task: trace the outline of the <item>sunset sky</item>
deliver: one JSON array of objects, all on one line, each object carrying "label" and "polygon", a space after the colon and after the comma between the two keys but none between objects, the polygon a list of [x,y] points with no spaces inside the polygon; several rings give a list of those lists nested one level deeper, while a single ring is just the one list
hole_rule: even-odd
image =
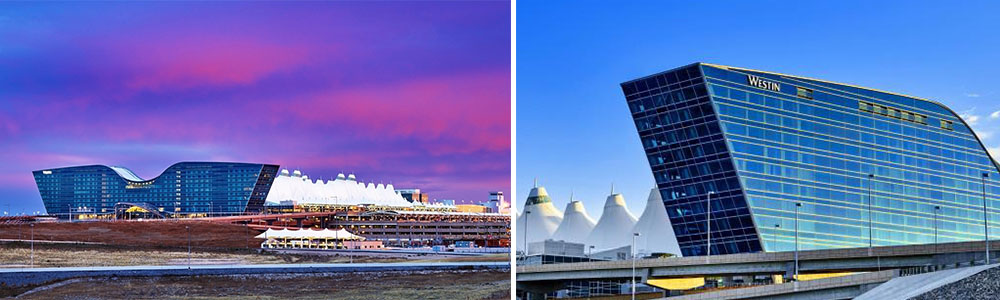
[{"label": "sunset sky", "polygon": [[429,192],[431,198],[485,201],[492,190],[510,192],[510,8],[507,2],[333,2],[249,2],[145,2],[137,3],[0,3],[0,210],[32,212],[43,208],[30,171],[46,168],[91,164],[119,165],[130,168],[143,178],[152,178],[177,161],[228,161],[270,163],[300,169],[312,178],[331,178],[339,172],[354,172],[360,180],[391,183],[398,188],[417,187]]}]

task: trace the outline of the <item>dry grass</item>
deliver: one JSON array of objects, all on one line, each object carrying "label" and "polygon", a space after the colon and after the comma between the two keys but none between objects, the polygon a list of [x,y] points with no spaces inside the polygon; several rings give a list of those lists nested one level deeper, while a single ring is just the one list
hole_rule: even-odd
[{"label": "dry grass", "polygon": [[425,271],[421,272],[370,272],[346,274],[244,275],[146,278],[117,278],[80,280],[63,285],[25,295],[25,299],[64,299],[68,298],[83,299],[103,298],[110,299],[510,299],[510,273],[497,271]]}]

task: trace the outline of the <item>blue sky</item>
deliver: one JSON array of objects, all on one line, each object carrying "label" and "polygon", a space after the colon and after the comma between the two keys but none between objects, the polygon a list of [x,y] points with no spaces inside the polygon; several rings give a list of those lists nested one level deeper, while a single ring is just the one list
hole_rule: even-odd
[{"label": "blue sky", "polygon": [[513,200],[520,209],[535,178],[546,187],[559,210],[564,208],[572,191],[596,219],[612,184],[625,196],[633,213],[640,214],[653,180],[618,83],[698,61],[804,76],[880,89],[940,101],[962,114],[996,155],[1000,155],[1000,28],[995,22],[1000,2],[922,3],[900,1],[895,3],[782,1],[652,2],[536,2],[519,2],[517,14],[517,192]]}]

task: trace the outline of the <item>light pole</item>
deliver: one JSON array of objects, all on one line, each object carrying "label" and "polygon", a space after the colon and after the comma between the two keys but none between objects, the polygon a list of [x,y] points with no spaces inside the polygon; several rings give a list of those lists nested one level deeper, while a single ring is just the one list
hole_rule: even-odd
[{"label": "light pole", "polygon": [[34,266],[34,254],[33,256],[34,249],[33,244],[34,240],[33,237],[33,233],[34,223],[33,223],[28,226],[30,226],[31,234],[31,253],[30,257],[31,261],[30,265],[32,269]]},{"label": "light pole", "polygon": [[986,265],[990,264],[990,241],[989,237],[988,216],[987,208],[988,204],[986,196],[986,179],[989,178],[989,173],[983,171],[982,176],[982,189],[983,203],[984,223],[984,227],[986,250]]},{"label": "light pole", "polygon": [[632,273],[631,296],[631,300],[635,300],[636,288],[635,272],[636,266],[636,256],[637,250],[635,249],[636,239],[641,235],[637,232],[633,233],[632,240],[632,246],[631,250],[632,254]]},{"label": "light pole", "polygon": [[794,266],[794,280],[798,281],[797,280],[799,273],[799,234],[798,230],[799,226],[798,219],[798,208],[802,206],[802,203],[796,203],[794,208],[795,224],[795,246],[794,261],[795,259]]},{"label": "light pole", "polygon": [[190,228],[189,226],[185,226],[186,232],[187,232],[188,244],[188,268],[190,271],[191,267],[191,243]]},{"label": "light pole", "polygon": [[934,209],[934,236],[935,250],[936,250],[938,242],[938,216],[940,208],[940,206],[935,206]]},{"label": "light pole", "polygon": [[710,263],[711,245],[711,197],[714,193],[714,191],[710,191],[707,193],[706,208],[707,223],[706,256],[706,264]]},{"label": "light pole", "polygon": [[869,180],[868,185],[868,196],[867,201],[868,206],[869,240],[869,245],[868,254],[870,257],[873,253],[873,229],[872,206],[872,188],[873,180],[875,176],[873,173],[868,175]]},{"label": "light pole", "polygon": [[593,250],[595,247],[594,245],[590,245],[589,247],[589,251],[588,258],[591,258]]},{"label": "light pole", "polygon": [[780,224],[775,224],[774,226],[775,228],[775,232],[773,236],[773,238],[774,252],[778,252],[777,239],[778,232],[780,229]]},{"label": "light pole", "polygon": [[524,259],[526,259],[528,255],[528,246],[529,248],[528,239],[528,228],[527,224],[530,218],[530,213],[532,213],[525,208],[524,217],[525,222],[524,223],[525,227],[523,231],[524,235],[524,248],[523,255]]}]

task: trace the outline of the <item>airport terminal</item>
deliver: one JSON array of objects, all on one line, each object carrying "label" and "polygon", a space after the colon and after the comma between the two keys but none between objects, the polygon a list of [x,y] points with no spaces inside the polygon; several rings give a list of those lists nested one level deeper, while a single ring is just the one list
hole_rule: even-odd
[{"label": "airport terminal", "polygon": [[[518,220],[518,241],[526,235],[526,250],[519,245],[518,292],[521,297],[589,297],[642,292],[682,299],[730,299],[782,297],[801,299],[847,299],[861,296],[874,299],[901,286],[919,285],[925,291],[941,286],[971,266],[996,262],[995,228],[1000,222],[1000,167],[962,117],[938,102],[884,91],[792,75],[702,63],[696,63],[620,84],[656,184],[642,217],[637,220],[612,191],[596,224],[579,203],[569,202],[564,214],[540,188],[533,189]],[[561,223],[574,228],[585,232],[565,232]]]},{"label": "airport terminal", "polygon": [[[503,192],[492,192],[479,203],[456,203],[452,200],[431,202],[418,188],[399,191],[391,184],[358,181],[354,174],[339,174],[329,180],[311,179],[299,170],[290,171],[273,164],[218,162],[180,162],[169,167],[156,177],[144,180],[125,167],[99,165],[79,166],[38,170],[33,173],[46,210],[43,216],[8,217],[0,222],[30,222],[49,219],[77,222],[98,221],[148,221],[178,219],[189,219],[245,225],[261,232],[262,248],[301,249],[361,249],[414,248],[473,253],[506,253],[510,244],[509,202],[504,199]],[[329,237],[329,232],[340,232],[340,236]]]}]

